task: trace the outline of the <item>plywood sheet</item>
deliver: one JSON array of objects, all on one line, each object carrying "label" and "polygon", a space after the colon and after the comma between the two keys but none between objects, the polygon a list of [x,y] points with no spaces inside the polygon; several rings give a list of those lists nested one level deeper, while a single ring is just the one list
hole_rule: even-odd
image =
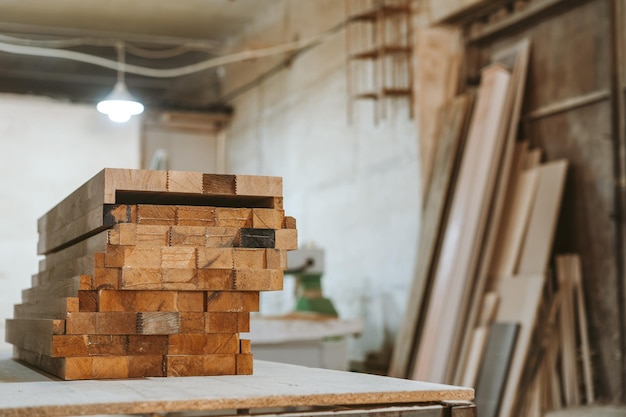
[{"label": "plywood sheet", "polygon": [[260,361],[254,361],[254,376],[189,377],[183,378],[151,378],[117,381],[37,381],[31,370],[11,360],[5,358],[0,360],[0,376],[11,375],[12,381],[0,380],[0,414],[7,416],[109,414],[153,413],[202,410],[216,410],[316,405],[361,404],[473,400],[474,392],[470,389],[370,375],[319,369]]}]

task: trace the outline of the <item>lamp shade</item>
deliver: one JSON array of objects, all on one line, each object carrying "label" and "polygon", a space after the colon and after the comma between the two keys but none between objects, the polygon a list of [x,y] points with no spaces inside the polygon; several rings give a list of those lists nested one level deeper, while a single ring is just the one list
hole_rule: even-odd
[{"label": "lamp shade", "polygon": [[128,121],[131,116],[141,114],[144,110],[144,106],[133,97],[128,91],[124,82],[119,80],[110,94],[97,104],[97,110],[102,113],[107,114],[110,120],[120,123]]}]

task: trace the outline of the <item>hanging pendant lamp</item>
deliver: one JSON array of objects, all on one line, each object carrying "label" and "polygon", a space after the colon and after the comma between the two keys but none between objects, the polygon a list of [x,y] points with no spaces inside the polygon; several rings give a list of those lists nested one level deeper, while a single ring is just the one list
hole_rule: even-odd
[{"label": "hanging pendant lamp", "polygon": [[124,48],[123,43],[117,43],[118,61],[117,81],[111,93],[98,103],[96,108],[100,112],[105,114],[114,122],[120,123],[127,122],[132,116],[140,114],[144,111],[144,106],[130,94],[125,84],[124,76],[125,72],[124,69],[125,63]]}]

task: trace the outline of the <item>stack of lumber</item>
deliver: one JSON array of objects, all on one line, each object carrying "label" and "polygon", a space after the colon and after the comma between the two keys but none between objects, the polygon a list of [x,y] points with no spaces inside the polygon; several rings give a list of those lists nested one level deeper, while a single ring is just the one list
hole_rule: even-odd
[{"label": "stack of lumber", "polygon": [[287,266],[287,251],[297,248],[296,220],[285,216],[282,207],[282,179],[277,177],[202,174],[188,172],[105,169],[44,215],[38,222],[39,239],[38,250],[45,258],[40,263],[39,272],[32,277],[32,288],[23,291],[22,304],[14,306],[14,319],[7,320],[6,341],[13,344],[15,357],[64,379],[81,379],[252,374],[250,340],[240,340],[239,333],[249,331],[250,313],[259,309],[259,291],[282,290],[283,271]]},{"label": "stack of lumber", "polygon": [[[438,122],[436,155],[424,208],[416,269],[404,320],[399,330],[389,369],[389,376],[476,387],[479,415],[507,417],[532,414],[531,405],[541,412],[561,405],[556,400],[562,390],[571,390],[568,398],[593,400],[593,387],[578,397],[573,393],[581,388],[572,371],[557,376],[564,368],[578,370],[577,349],[585,345],[587,359],[586,327],[582,300],[572,296],[580,293],[580,273],[571,264],[567,269],[569,278],[551,279],[552,248],[568,167],[567,161],[559,160],[542,163],[541,149],[531,149],[528,141],[518,140],[519,126],[530,48],[529,42],[525,40],[493,57],[493,64],[483,70],[478,91],[464,94],[442,105]],[[591,382],[589,366],[584,365],[585,382]],[[549,391],[554,395],[548,402],[543,394]],[[561,324],[556,332],[554,320]]]}]

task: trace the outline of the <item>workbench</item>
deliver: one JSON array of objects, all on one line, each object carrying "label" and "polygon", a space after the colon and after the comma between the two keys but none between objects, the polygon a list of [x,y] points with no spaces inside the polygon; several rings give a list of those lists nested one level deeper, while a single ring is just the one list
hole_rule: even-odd
[{"label": "workbench", "polygon": [[180,416],[190,412],[195,416],[222,416],[226,415],[335,416],[441,416],[468,417],[476,415],[472,402],[475,392],[471,389],[378,376],[259,361],[254,362],[254,375],[234,376],[155,378],[112,380],[61,381],[12,360],[7,354],[0,356],[0,416],[53,416],[111,414],[173,415]]}]

